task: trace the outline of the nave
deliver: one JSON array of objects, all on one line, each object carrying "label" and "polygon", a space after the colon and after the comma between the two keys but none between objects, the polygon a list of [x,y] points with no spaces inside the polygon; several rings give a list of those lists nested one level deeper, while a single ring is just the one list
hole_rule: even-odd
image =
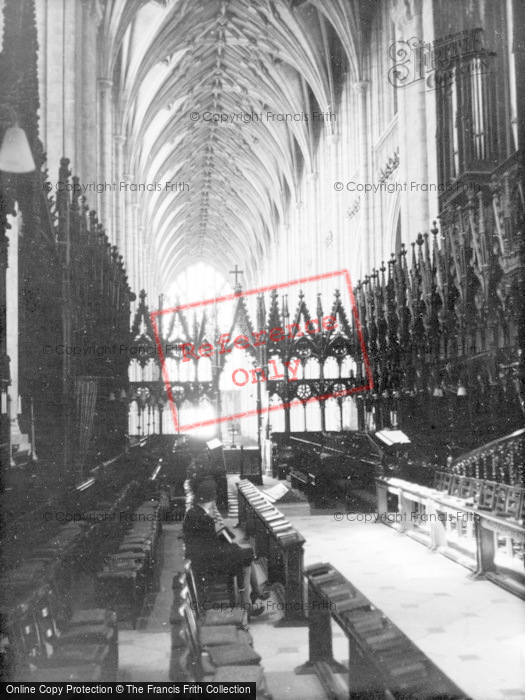
[{"label": "nave", "polygon": [[[524,416],[525,412],[525,65],[523,0],[0,0],[0,504],[2,677],[13,683],[115,682],[127,678],[255,682],[259,697],[414,698],[525,697],[518,648],[523,639],[525,516]],[[267,608],[282,605],[278,621]]]}]

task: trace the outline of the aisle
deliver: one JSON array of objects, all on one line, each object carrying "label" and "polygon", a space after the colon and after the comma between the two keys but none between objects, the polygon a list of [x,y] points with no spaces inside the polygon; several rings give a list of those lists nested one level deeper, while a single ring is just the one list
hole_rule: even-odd
[{"label": "aisle", "polygon": [[[152,599],[150,609],[146,606],[136,630],[119,629],[119,681],[168,682],[171,636],[169,616],[173,598],[172,581],[174,574],[183,570],[182,549],[179,537],[182,530],[182,523],[164,524],[161,545],[163,558],[161,562],[160,589]],[[305,661],[308,655],[308,635],[306,627],[292,628],[277,628],[273,625],[280,619],[283,613],[269,611],[250,623],[250,632],[254,639],[254,648],[262,657],[262,663],[269,691],[275,700],[321,700],[325,697],[322,687],[315,676],[296,676],[293,669]],[[233,528],[236,523],[236,498],[230,501],[233,517],[226,522]],[[266,606],[277,606],[277,599],[273,594]],[[242,533],[237,531],[238,538],[242,538]],[[258,576],[262,579],[261,571]]]},{"label": "aisle", "polygon": [[164,523],[161,540],[160,581],[160,590],[149,598],[150,607],[145,606],[143,618],[139,618],[137,630],[119,629],[119,680],[125,681],[160,682],[169,682],[169,668],[171,641],[171,631],[169,621],[169,615],[173,599],[172,582],[174,574],[183,570],[182,547],[178,538],[182,530],[182,523]]}]

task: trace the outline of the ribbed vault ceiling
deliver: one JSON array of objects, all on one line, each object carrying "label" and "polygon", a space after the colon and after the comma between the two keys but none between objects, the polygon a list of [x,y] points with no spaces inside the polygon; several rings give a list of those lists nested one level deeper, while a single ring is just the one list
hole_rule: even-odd
[{"label": "ribbed vault ceiling", "polygon": [[[342,60],[354,79],[359,79],[360,18],[357,0],[320,0],[309,2],[286,0],[179,0],[160,2],[115,0],[106,4],[104,22],[105,70],[116,86],[119,103],[117,122],[125,135],[129,169],[136,183],[159,183],[160,191],[147,192],[141,203],[141,222],[158,264],[160,285],[166,285],[189,264],[202,260],[227,273],[235,263],[241,263],[252,278],[286,216],[288,202],[296,200],[301,174],[315,171],[315,147],[320,129],[337,130],[337,122],[286,121],[267,119],[267,113],[300,115],[336,109],[338,94],[336,60]],[[211,115],[232,115],[262,113],[262,119],[216,122]],[[165,182],[188,184],[167,190]]]}]

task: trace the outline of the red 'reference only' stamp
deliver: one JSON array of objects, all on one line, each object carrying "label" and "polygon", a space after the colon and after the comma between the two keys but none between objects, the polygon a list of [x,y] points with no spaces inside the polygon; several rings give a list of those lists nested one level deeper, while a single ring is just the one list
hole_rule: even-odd
[{"label": "red 'reference only' stamp", "polygon": [[[330,391],[310,398],[318,401],[342,397],[373,389],[371,370],[349,272],[342,270],[243,291],[239,291],[219,297],[184,304],[151,312],[150,316],[175,431],[182,432],[290,408],[292,401],[252,408],[189,423],[181,421],[173,388],[180,383],[179,371],[173,377],[173,364],[168,361],[176,356],[178,365],[184,369],[207,362],[221,373],[221,390],[255,389],[257,384],[281,382],[288,384],[302,381],[299,372],[304,354],[300,350],[322,339],[340,339],[348,335],[348,327],[342,328],[341,316],[345,319],[345,307],[351,309],[355,337],[364,371],[364,379],[359,385],[345,386],[336,380]],[[338,290],[339,307],[334,305],[331,312],[318,313],[314,318],[301,311],[304,288],[330,278]],[[202,310],[201,332],[197,329],[196,315],[194,321],[195,331],[191,339],[179,332],[170,346],[162,337],[162,326],[174,325],[175,319]],[[295,291],[300,302],[292,323],[282,296],[281,314],[266,313],[267,304],[264,295],[269,294],[274,297],[286,291],[286,299]],[[202,377],[194,376],[193,382],[203,381]],[[181,325],[188,330],[187,318]],[[258,307],[250,312],[249,303]]]}]

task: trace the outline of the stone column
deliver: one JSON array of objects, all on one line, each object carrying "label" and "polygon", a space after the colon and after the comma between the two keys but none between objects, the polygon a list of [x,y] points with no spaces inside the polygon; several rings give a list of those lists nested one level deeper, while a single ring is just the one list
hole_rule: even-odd
[{"label": "stone column", "polygon": [[[133,260],[134,240],[133,242],[134,229],[133,194],[127,189],[122,193],[124,205],[124,226],[123,233],[125,254],[123,252],[124,262],[128,277],[128,282],[133,292],[139,294],[135,286]],[[124,173],[122,178],[124,182],[130,184],[133,180],[133,175],[128,173]]]},{"label": "stone column", "polygon": [[[357,96],[359,145],[359,179],[361,183],[365,184],[370,182],[369,158],[369,145],[367,115],[367,99],[368,81],[357,81],[353,87]],[[363,193],[361,201],[361,225],[360,229],[361,243],[361,247],[363,258],[363,265],[365,270],[370,271],[372,267],[374,259],[373,242],[374,237],[370,225],[371,218],[370,216],[369,195]]]},{"label": "stone column", "polygon": [[141,261],[143,253],[142,248],[142,227],[140,223],[140,204],[135,201],[133,205],[134,213],[134,219],[133,240],[134,248],[133,257],[135,281],[137,291],[140,291],[144,286],[144,281],[141,268]]},{"label": "stone column", "polygon": [[134,193],[131,193],[130,198],[131,220],[131,226],[128,234],[128,242],[130,247],[129,252],[129,261],[131,273],[132,287],[138,297],[140,289],[138,285],[138,269],[137,265],[138,251],[138,245],[137,241],[138,235],[138,214],[137,210],[138,206],[136,202]]},{"label": "stone column", "polygon": [[[302,269],[309,274],[318,274],[325,271],[326,266],[325,261],[326,250],[324,244],[326,221],[320,227],[320,210],[322,206],[322,198],[320,194],[321,187],[317,187],[319,176],[318,172],[314,171],[306,174],[307,190],[307,202],[305,202],[307,217],[308,215],[308,210],[313,202],[313,212],[314,216],[308,222],[308,230],[304,231],[304,235],[309,236],[311,235],[311,239],[317,241],[315,268]],[[312,256],[314,252],[308,244],[306,247],[308,257]],[[325,216],[324,210],[321,216]]]},{"label": "stone column", "polygon": [[152,293],[152,290],[149,284],[150,279],[149,275],[150,269],[150,262],[149,258],[150,254],[150,246],[145,240],[145,228],[142,224],[139,228],[139,274],[140,286],[146,290],[150,299],[150,303],[156,304],[155,298]]},{"label": "stone column", "polygon": [[[418,233],[428,230],[429,220],[428,191],[422,191],[421,185],[428,185],[428,178],[426,110],[426,81],[418,78],[421,71],[421,48],[412,48],[408,45],[401,44],[410,54],[405,64],[409,72],[406,84],[397,87],[399,111],[400,155],[401,180],[407,182],[407,192],[403,194],[401,208],[402,238],[406,245],[416,240]],[[415,38],[416,42],[424,42],[422,18],[422,0],[395,0],[392,16],[396,26],[396,41],[405,42]]]},{"label": "stone column", "polygon": [[56,165],[65,154],[63,150],[64,144],[63,132],[64,126],[64,57],[62,53],[63,43],[63,5],[55,2],[35,3],[35,9],[42,18],[42,23],[38,22],[38,30],[42,30],[42,34],[38,38],[39,44],[38,59],[39,81],[39,91],[41,99],[41,106],[39,110],[43,117],[40,127],[40,132],[49,165],[49,170],[52,182],[56,179]]},{"label": "stone column", "polygon": [[[54,165],[64,156],[70,159],[72,171],[80,176],[82,184],[86,181],[82,168],[83,153],[87,152],[95,155],[97,150],[93,142],[96,137],[95,120],[93,116],[91,130],[85,129],[85,122],[92,114],[96,114],[96,93],[93,91],[93,99],[87,101],[86,96],[91,85],[95,84],[96,54],[94,48],[89,56],[84,53],[85,36],[90,28],[87,23],[91,20],[91,11],[86,5],[92,6],[92,0],[83,0],[82,7],[78,1],[41,0],[35,4],[39,48],[37,59],[39,82],[39,131],[47,156],[51,180],[55,182]],[[82,146],[89,138],[89,150]],[[91,29],[93,35],[97,29]]]},{"label": "stone column", "polygon": [[[290,244],[290,225],[286,223],[281,226],[281,233],[277,244],[281,249],[276,257],[275,262],[279,270],[279,283],[291,279],[291,258],[295,253],[295,252]],[[282,254],[282,258],[278,256]]]},{"label": "stone column", "polygon": [[[100,146],[98,162],[99,184],[112,183],[112,144],[112,80],[98,79],[98,93],[99,121],[98,125]],[[111,213],[111,198],[116,193],[108,192],[100,192],[98,202],[99,218],[111,243],[115,244]]]},{"label": "stone column", "polygon": [[123,168],[123,148],[126,138],[122,135],[115,135],[114,139],[115,147],[115,177],[116,189],[114,197],[115,201],[115,221],[114,232],[115,244],[118,248],[121,255],[125,256],[125,250],[124,215],[125,193],[120,191],[119,186],[119,182],[124,179]]},{"label": "stone column", "polygon": [[[40,105],[39,112],[39,135],[48,156],[48,162],[51,155],[49,151],[49,146],[47,136],[47,126],[48,120],[47,113],[48,91],[48,49],[47,45],[48,33],[48,7],[47,2],[35,4],[35,11],[38,41],[37,65],[39,78],[38,85]],[[0,2],[0,7],[6,3]]]},{"label": "stone column", "polygon": [[[436,102],[437,90],[426,89],[424,93],[425,105],[425,117],[426,141],[425,156],[427,160],[427,178],[429,183],[438,183],[437,148],[437,142],[435,136],[437,129],[437,109]],[[434,13],[432,5],[432,0],[423,0],[424,6],[424,10],[422,18],[422,28],[425,44],[431,43],[436,39],[434,23]],[[428,218],[425,231],[428,230],[432,221],[437,219],[439,212],[439,197],[438,193],[428,191]]]},{"label": "stone column", "polygon": [[347,195],[343,192],[336,192],[334,189],[334,184],[338,179],[338,148],[340,141],[340,136],[337,134],[331,134],[327,136],[327,142],[329,150],[330,168],[330,179],[326,184],[329,197],[329,201],[334,202],[335,206],[330,206],[331,216],[331,222],[330,229],[333,233],[332,254],[332,258],[336,263],[330,267],[334,270],[347,267],[347,263],[343,254],[342,243],[342,237],[344,233],[340,228],[340,213]]},{"label": "stone column", "polygon": [[[81,63],[78,67],[81,77],[80,81],[77,74],[77,98],[80,108],[80,112],[78,125],[79,153],[78,175],[83,183],[90,183],[96,181],[98,176],[97,163],[97,81],[96,71],[97,59],[97,32],[102,19],[102,8],[91,0],[82,0],[82,12],[81,35],[78,39],[82,48]],[[95,199],[97,195],[89,193],[89,205],[93,208],[99,206]]]},{"label": "stone column", "polygon": [[[78,83],[78,71],[80,67],[78,61],[78,47],[75,41],[70,40],[76,38],[77,26],[79,19],[78,7],[76,3],[63,3],[63,35],[66,40],[62,45],[63,87],[63,139],[61,156],[69,158],[72,174],[79,174],[79,155],[77,147],[77,135],[79,128],[79,115],[77,97]],[[49,128],[53,128],[52,123]],[[53,32],[53,26],[50,31]]]},{"label": "stone column", "polygon": [[298,240],[299,236],[302,231],[301,208],[302,210],[303,205],[302,201],[296,201],[294,207],[295,211],[295,215],[293,218],[293,225],[292,229],[293,233],[293,243],[295,251],[294,260],[295,262],[293,275],[299,277],[307,274],[307,259],[304,244],[300,244]]},{"label": "stone column", "polygon": [[[18,416],[21,412],[21,402],[19,394],[18,372],[19,362],[19,277],[18,260],[20,212],[17,217],[8,216],[8,223],[12,227],[6,231],[9,240],[8,253],[8,266],[6,272],[6,287],[7,291],[6,304],[6,353],[10,360],[10,372],[11,384],[8,390],[8,395],[10,402],[10,445],[17,447],[19,451],[29,452],[29,445],[28,436],[21,433],[19,425]],[[12,464],[12,455],[10,455],[11,466]]]}]

